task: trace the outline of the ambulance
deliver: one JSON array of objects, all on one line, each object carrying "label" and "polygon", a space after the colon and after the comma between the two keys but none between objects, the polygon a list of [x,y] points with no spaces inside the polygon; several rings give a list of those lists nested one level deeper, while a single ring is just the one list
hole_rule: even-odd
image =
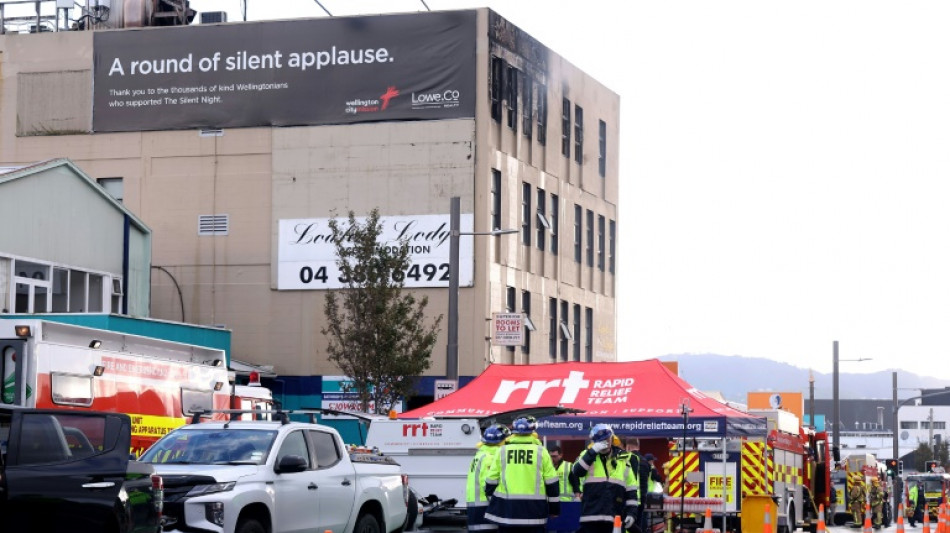
[{"label": "ambulance", "polygon": [[0,374],[3,378],[0,394],[0,404],[53,409],[110,411],[129,414],[132,419],[132,453],[139,455],[153,443],[171,430],[185,423],[186,417],[199,410],[227,409],[230,403],[230,391],[225,351],[217,349],[46,320],[13,318],[0,320]]}]

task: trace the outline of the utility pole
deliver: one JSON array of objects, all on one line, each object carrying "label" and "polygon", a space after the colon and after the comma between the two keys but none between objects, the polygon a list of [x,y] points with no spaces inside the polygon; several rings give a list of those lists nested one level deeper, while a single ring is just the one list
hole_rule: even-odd
[{"label": "utility pole", "polygon": [[[899,451],[898,430],[899,432],[898,411],[899,407],[898,400],[897,371],[892,372],[893,419],[892,420],[892,457],[900,463],[901,458]],[[899,505],[903,498],[903,490],[901,476],[895,473],[892,492],[893,502],[893,512],[891,516],[898,517]]]},{"label": "utility pole", "polygon": [[839,389],[839,364],[838,341],[833,341],[833,348],[833,429],[832,437],[833,439],[833,459],[836,467],[840,457],[840,422]]}]

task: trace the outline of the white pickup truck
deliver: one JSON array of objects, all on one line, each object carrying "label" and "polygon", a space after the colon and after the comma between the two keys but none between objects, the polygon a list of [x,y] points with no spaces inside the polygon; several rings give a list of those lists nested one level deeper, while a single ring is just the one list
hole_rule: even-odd
[{"label": "white pickup truck", "polygon": [[338,432],[330,427],[311,423],[289,422],[286,416],[275,416],[276,421],[216,421],[182,426],[170,432],[152,446],[139,460],[153,465],[165,482],[164,531],[195,531],[249,533],[293,533],[307,531],[343,533],[379,533],[403,530],[407,516],[408,482],[399,465],[389,458],[371,454],[349,454]]}]

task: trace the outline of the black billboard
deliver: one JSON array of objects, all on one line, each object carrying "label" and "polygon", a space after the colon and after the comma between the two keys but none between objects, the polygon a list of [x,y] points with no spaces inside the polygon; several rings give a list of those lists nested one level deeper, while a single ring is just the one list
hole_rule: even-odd
[{"label": "black billboard", "polygon": [[94,131],[107,132],[208,128],[342,124],[398,120],[416,120],[475,117],[475,76],[476,16],[475,10],[359,17],[331,18],[96,32],[94,36]]}]

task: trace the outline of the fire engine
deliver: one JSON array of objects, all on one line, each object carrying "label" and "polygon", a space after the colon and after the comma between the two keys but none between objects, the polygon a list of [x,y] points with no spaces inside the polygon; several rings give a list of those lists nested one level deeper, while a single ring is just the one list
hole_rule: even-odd
[{"label": "fire engine", "polygon": [[727,515],[727,529],[739,531],[743,500],[750,496],[769,496],[776,502],[772,517],[780,532],[790,532],[800,527],[813,533],[817,530],[819,505],[824,505],[828,510],[830,501],[830,452],[827,433],[801,427],[797,417],[787,410],[751,410],[752,414],[765,417],[768,421],[768,436],[764,439],[728,439],[724,441],[687,441],[686,450],[678,450],[667,465],[667,475],[670,497],[701,497],[722,499],[722,507],[710,509],[715,513]]},{"label": "fire engine", "polygon": [[849,497],[852,487],[859,485],[864,493],[872,479],[879,476],[879,467],[876,457],[872,454],[853,454],[844,458],[839,468],[832,473],[832,484],[835,495],[833,507],[831,509],[831,524],[842,525],[849,521],[860,523],[863,519],[863,515],[859,517],[852,516],[849,504]]},{"label": "fire engine", "polygon": [[946,473],[942,467],[936,467],[931,471],[915,474],[908,475],[905,479],[905,485],[903,497],[904,503],[906,509],[911,509],[912,507],[909,501],[908,492],[911,485],[918,484],[918,498],[926,498],[924,505],[933,521],[937,521],[939,507],[947,495],[950,491],[950,474]]},{"label": "fire engine", "polygon": [[138,455],[167,432],[185,423],[185,417],[198,410],[226,409],[229,405],[228,371],[223,350],[45,320],[0,319],[0,374],[3,378],[0,400],[1,404],[45,408],[109,411],[129,414],[132,419],[132,452]]}]

